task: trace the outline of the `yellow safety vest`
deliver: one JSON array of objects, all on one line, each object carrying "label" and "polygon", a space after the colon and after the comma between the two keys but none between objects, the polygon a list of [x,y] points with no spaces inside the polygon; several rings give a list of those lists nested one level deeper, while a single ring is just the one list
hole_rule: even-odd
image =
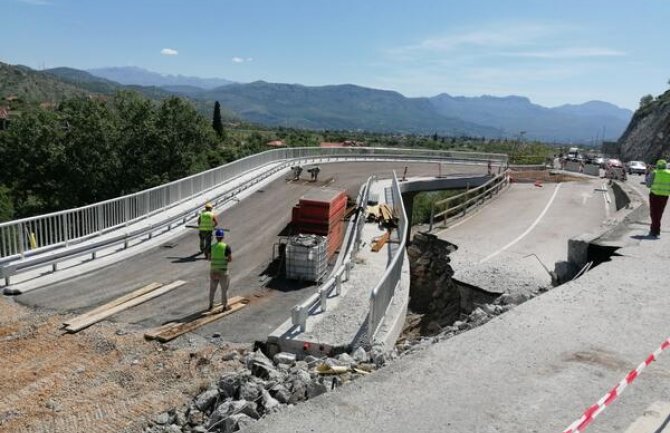
[{"label": "yellow safety vest", "polygon": [[201,231],[212,231],[214,228],[214,221],[213,223],[214,216],[212,212],[210,211],[205,211],[200,214],[200,218],[199,229]]},{"label": "yellow safety vest", "polygon": [[660,170],[655,170],[653,183],[651,187],[651,193],[658,196],[670,196],[670,170],[664,169]]},{"label": "yellow safety vest", "polygon": [[227,267],[228,259],[226,255],[227,245],[223,242],[218,242],[211,246],[211,270],[227,271]]}]

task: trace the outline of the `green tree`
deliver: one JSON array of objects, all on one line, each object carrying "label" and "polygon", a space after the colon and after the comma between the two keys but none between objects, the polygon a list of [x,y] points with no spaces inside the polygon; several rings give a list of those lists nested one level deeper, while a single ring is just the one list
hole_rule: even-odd
[{"label": "green tree", "polygon": [[26,107],[22,114],[13,120],[10,129],[0,134],[0,182],[11,191],[16,218],[26,216],[39,212],[45,212],[60,209],[62,192],[60,183],[65,175],[63,169],[64,156],[63,139],[65,132],[65,125],[57,113],[34,108]]},{"label": "green tree", "polygon": [[643,108],[649,105],[653,102],[654,98],[651,94],[650,94],[643,96],[640,100],[640,108]]},{"label": "green tree", "polygon": [[119,190],[118,184],[122,178],[117,142],[117,128],[108,106],[104,102],[87,98],[75,98],[64,101],[59,110],[65,122],[65,134],[62,141],[63,148],[62,173],[59,182],[61,186],[61,204],[65,207],[72,207],[104,200],[116,196]]},{"label": "green tree", "polygon": [[0,184],[0,222],[8,221],[11,220],[14,214],[14,209],[12,200],[12,196],[8,188]]},{"label": "green tree", "polygon": [[172,97],[163,101],[158,109],[156,121],[157,142],[150,156],[152,162],[154,179],[160,182],[177,179],[207,168],[207,155],[209,150],[216,147],[217,141],[211,128],[190,103],[183,99],[176,97]]},{"label": "green tree", "polygon": [[214,106],[213,119],[212,126],[214,130],[220,138],[223,137],[224,132],[223,127],[221,116],[220,107],[220,102],[216,101]]},{"label": "green tree", "polygon": [[111,101],[111,110],[116,128],[116,146],[118,150],[118,162],[123,169],[124,175],[117,178],[117,188],[119,194],[130,193],[156,185],[148,180],[152,177],[153,164],[152,157],[153,149],[157,146],[158,134],[156,127],[156,107],[153,102],[135,92],[123,91],[115,94]]}]

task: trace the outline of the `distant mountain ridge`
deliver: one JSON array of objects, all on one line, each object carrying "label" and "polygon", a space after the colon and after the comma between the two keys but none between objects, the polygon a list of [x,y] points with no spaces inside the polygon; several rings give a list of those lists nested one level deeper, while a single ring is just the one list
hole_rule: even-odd
[{"label": "distant mountain ridge", "polygon": [[[487,137],[491,138],[530,139],[562,143],[592,143],[601,140],[616,140],[626,128],[633,112],[602,101],[590,101],[583,104],[570,104],[549,108],[534,104],[527,97],[517,96],[498,97],[490,96],[471,97],[453,96],[445,93],[429,98],[408,98],[395,91],[373,89],[349,84],[311,87],[297,84],[270,83],[262,81],[243,84],[220,80],[228,84],[209,89],[192,84],[177,84],[125,85],[110,79],[96,76],[92,73],[70,68],[56,68],[44,71],[35,71],[23,66],[14,66],[0,63],[0,91],[0,97],[16,94],[38,102],[59,100],[66,96],[93,94],[112,94],[116,91],[126,89],[135,90],[152,99],[161,99],[174,95],[190,98],[204,116],[210,116],[214,101],[219,101],[228,118],[237,117],[247,121],[268,125],[313,129],[348,130],[400,133]],[[161,74],[149,73],[163,78]]]},{"label": "distant mountain ridge", "polygon": [[91,69],[87,71],[92,75],[126,85],[155,86],[159,87],[168,86],[192,86],[207,90],[235,83],[232,81],[219,78],[203,78],[179,75],[166,75],[154,72],[138,67],[107,67]]},{"label": "distant mountain ridge", "polygon": [[496,97],[487,95],[479,97],[454,97],[447,94],[441,94],[430,99],[436,110],[446,116],[455,116],[461,119],[491,126],[502,130],[505,136],[512,137],[523,135],[528,138],[551,142],[553,141],[566,142],[570,141],[587,143],[602,140],[616,140],[623,132],[632,116],[632,112],[609,103],[600,101],[590,101],[583,104],[573,105],[568,104],[553,108],[549,108],[534,104],[528,98],[519,96]]},{"label": "distant mountain ridge", "polygon": [[340,85],[313,87],[291,84],[281,84],[258,81],[247,84],[238,84],[221,87],[207,92],[199,96],[219,101],[225,106],[240,114],[243,118],[255,122],[272,125],[316,129],[365,130],[379,132],[420,133],[438,133],[447,135],[498,136],[502,131],[492,127],[453,117],[443,116],[435,112],[427,98],[407,98],[397,92],[373,89],[352,85]]}]

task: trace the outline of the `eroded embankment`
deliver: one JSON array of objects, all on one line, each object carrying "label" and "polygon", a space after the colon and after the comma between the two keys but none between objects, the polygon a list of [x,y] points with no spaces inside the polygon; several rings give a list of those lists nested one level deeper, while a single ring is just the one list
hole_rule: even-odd
[{"label": "eroded embankment", "polygon": [[449,255],[457,249],[456,245],[430,234],[418,233],[414,236],[412,244],[408,249],[411,277],[409,313],[404,331],[399,343],[399,349],[404,350],[414,342],[424,336],[433,336],[448,332],[461,331],[480,324],[494,316],[506,311],[514,305],[529,299],[524,295],[503,295],[492,293],[477,287],[459,282],[453,278],[454,272],[450,264]]}]

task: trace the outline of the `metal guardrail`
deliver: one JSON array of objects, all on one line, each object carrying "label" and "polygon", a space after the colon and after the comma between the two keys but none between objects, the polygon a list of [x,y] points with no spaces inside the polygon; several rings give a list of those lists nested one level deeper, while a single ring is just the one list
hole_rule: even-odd
[{"label": "metal guardrail", "polygon": [[339,255],[331,275],[317,290],[314,294],[292,308],[291,312],[292,324],[298,328],[302,332],[306,332],[306,323],[310,312],[318,305],[319,310],[324,313],[327,308],[327,302],[333,291],[339,296],[341,292],[342,283],[349,279],[349,274],[353,265],[352,258],[355,253],[359,251],[361,244],[361,234],[365,221],[366,216],[365,211],[367,204],[369,195],[370,187],[375,178],[371,176],[359,192],[356,211],[347,227],[344,239],[344,253]]},{"label": "metal guardrail", "polygon": [[368,343],[372,345],[376,332],[384,318],[388,307],[395,293],[395,289],[401,278],[402,267],[404,262],[408,228],[407,224],[408,220],[402,197],[399,183],[394,171],[392,183],[392,191],[394,214],[398,220],[398,226],[395,232],[397,237],[398,245],[394,254],[381,279],[373,289],[370,296],[370,307],[368,317]]},{"label": "metal guardrail", "polygon": [[[10,286],[12,276],[37,268],[47,266],[52,266],[52,271],[55,272],[59,263],[65,260],[87,255],[91,255],[91,259],[95,259],[98,252],[111,246],[123,244],[123,249],[127,248],[130,241],[145,236],[149,239],[153,238],[153,233],[160,230],[170,231],[173,225],[180,225],[197,216],[201,210],[201,206],[199,205],[154,224],[148,224],[129,231],[125,231],[117,235],[96,241],[66,248],[61,251],[54,251],[49,254],[36,255],[22,260],[5,264],[0,263],[0,278],[4,278],[5,286]],[[211,201],[217,204],[229,199],[264,179],[283,169],[286,165],[282,164],[238,186],[231,188],[223,193],[216,199]],[[5,288],[5,294],[16,294],[13,290]]]},{"label": "metal guardrail", "polygon": [[432,231],[436,219],[441,219],[442,223],[442,227],[445,227],[448,220],[453,217],[465,215],[469,209],[475,206],[487,198],[496,194],[503,188],[509,184],[509,172],[505,171],[497,175],[483,185],[472,189],[469,189],[465,192],[458,195],[434,202],[431,208],[431,213],[429,227],[429,231]]},{"label": "metal guardrail", "polygon": [[377,148],[352,147],[348,148],[292,148],[271,150],[250,156],[210,170],[156,187],[121,197],[81,207],[23,219],[0,223],[0,258],[9,259],[23,258],[56,247],[67,246],[130,224],[160,212],[206,192],[251,170],[273,163],[295,159],[316,158],[345,158],[358,157],[374,159],[392,158],[439,159],[450,159],[465,162],[490,161],[506,161],[507,155],[470,152]]}]

